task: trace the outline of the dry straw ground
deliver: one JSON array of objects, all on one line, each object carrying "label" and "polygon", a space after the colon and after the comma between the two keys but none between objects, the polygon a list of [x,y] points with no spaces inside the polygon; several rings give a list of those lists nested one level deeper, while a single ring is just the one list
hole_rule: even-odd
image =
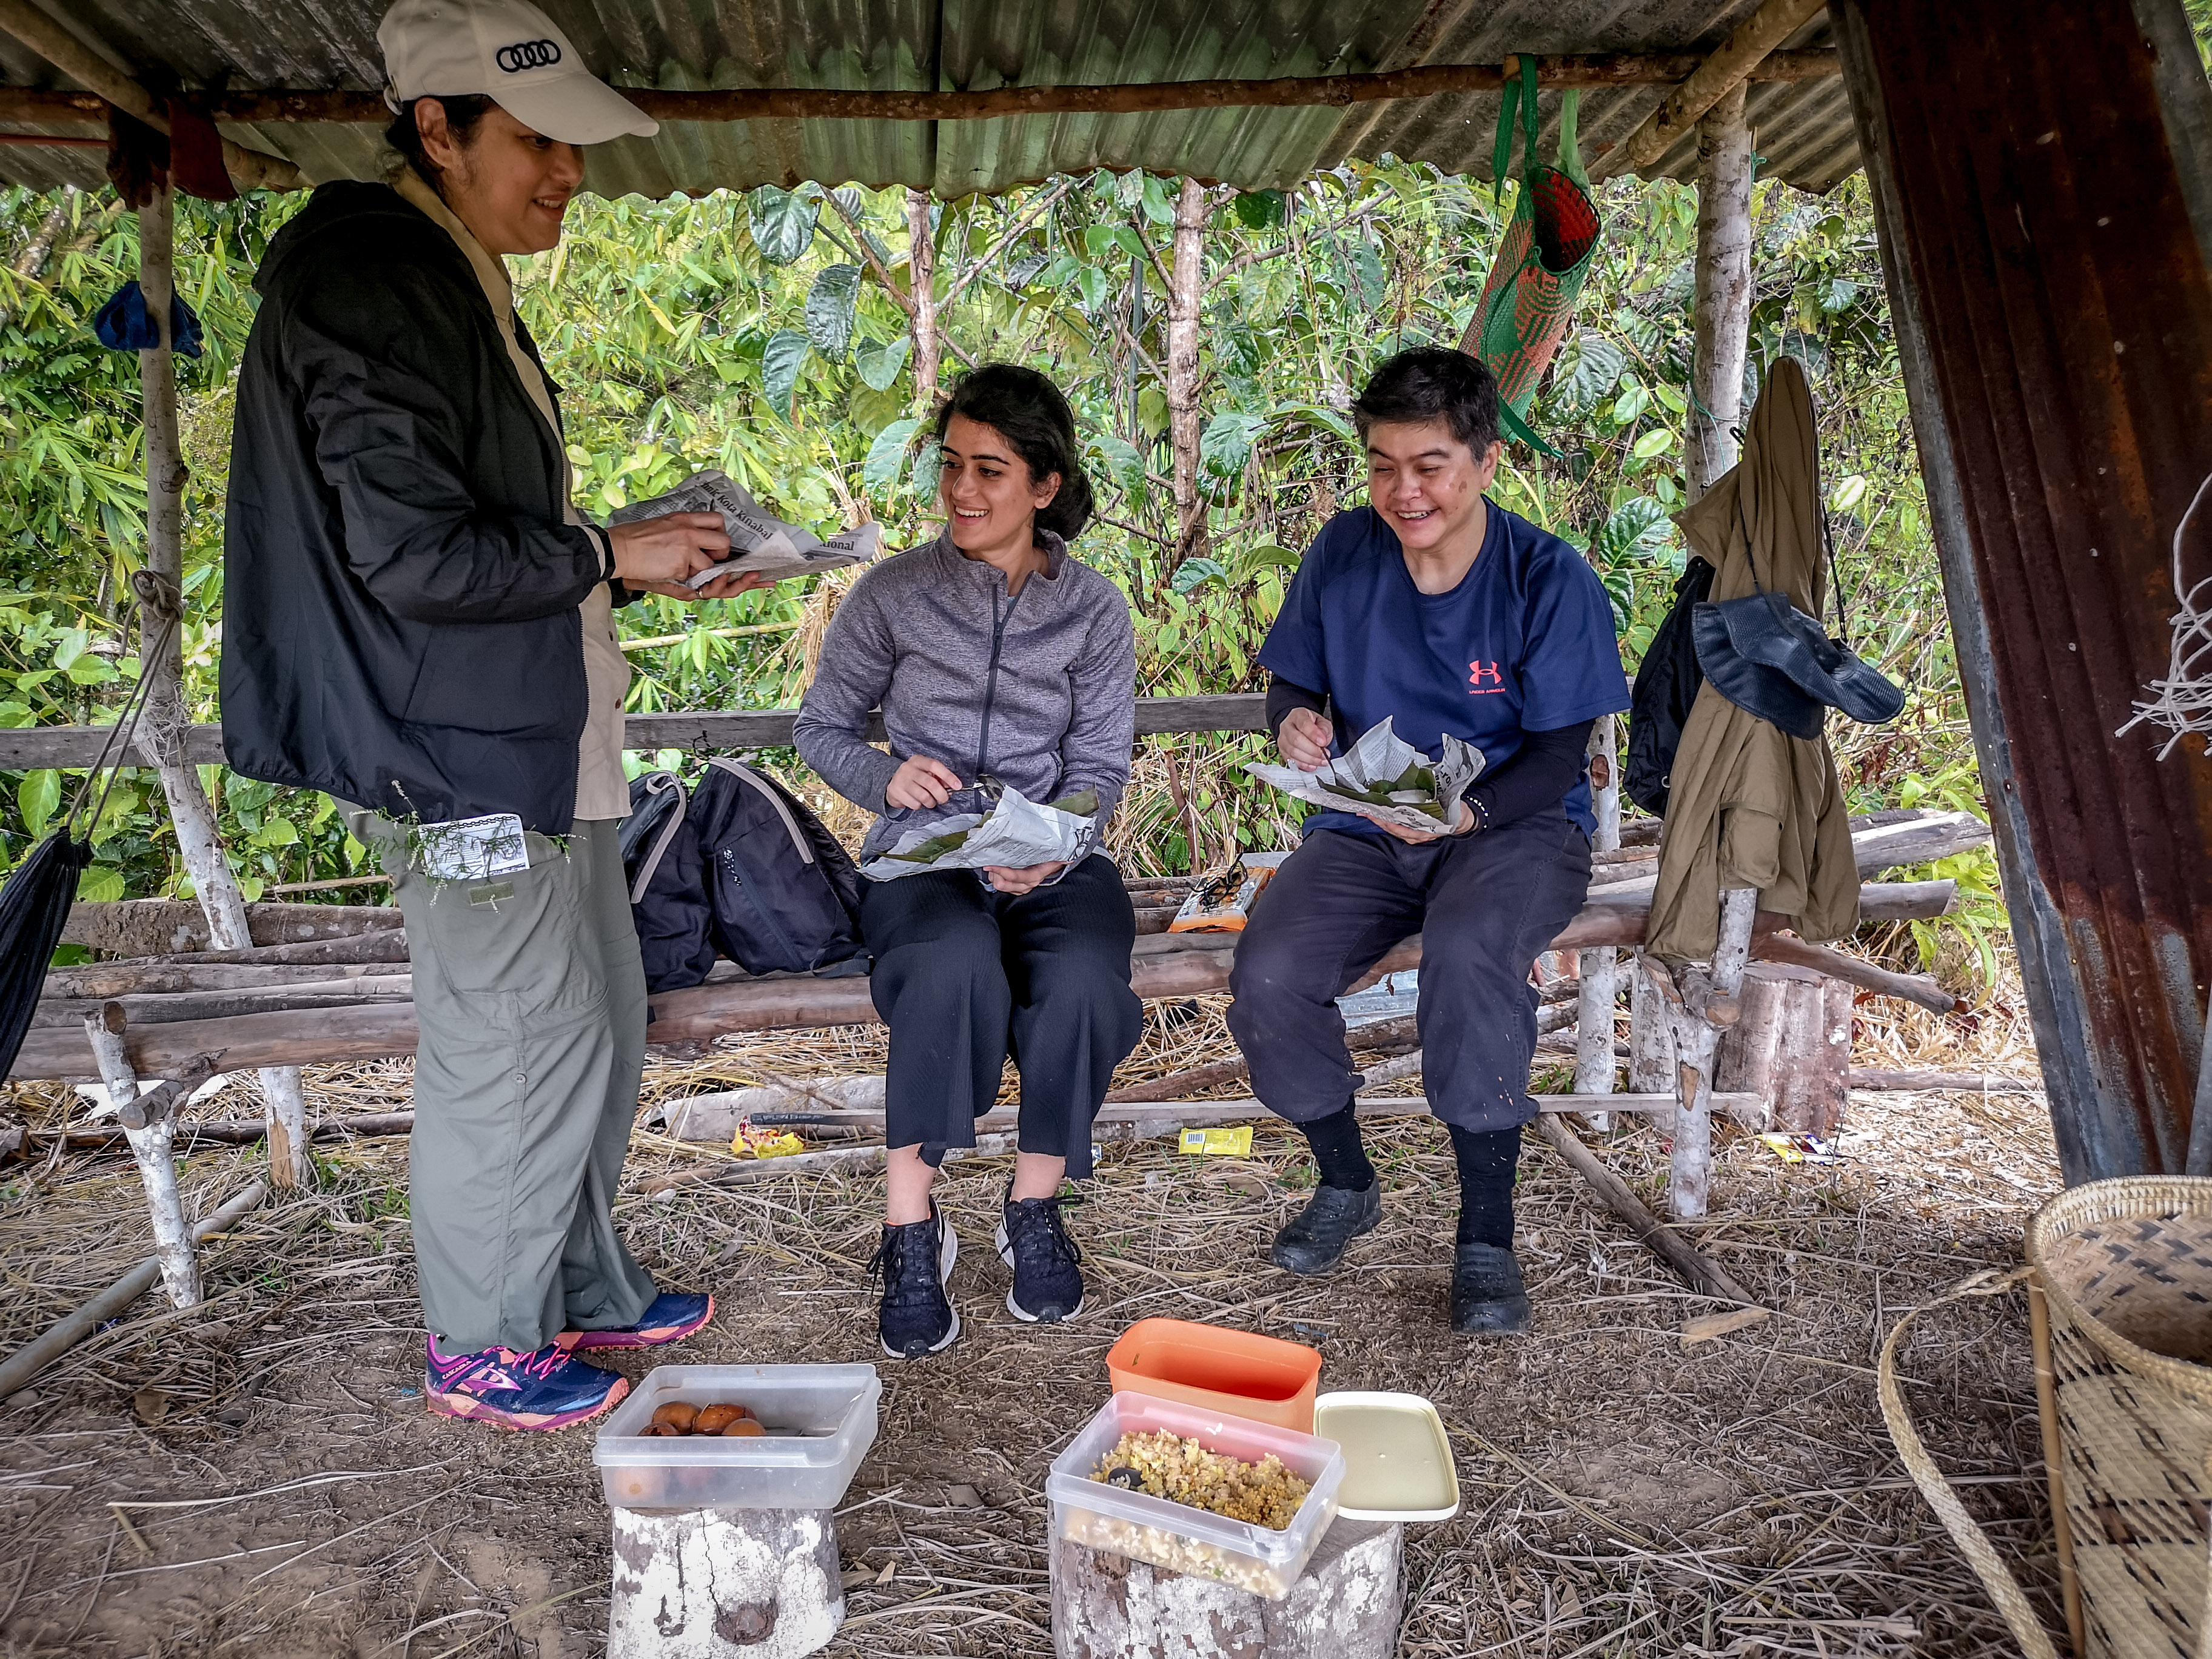
[{"label": "dry straw ground", "polygon": [[[1686,1349],[1681,1322],[1708,1310],[1633,1243],[1547,1148],[1529,1141],[1521,1160],[1520,1242],[1539,1311],[1533,1335],[1485,1344],[1452,1337],[1442,1324],[1452,1216],[1449,1151],[1436,1124],[1410,1118],[1376,1126],[1387,1220],[1334,1279],[1300,1282],[1267,1266],[1263,1246],[1312,1176],[1291,1137],[1263,1126],[1249,1159],[1182,1158],[1164,1140],[1110,1146],[1073,1227],[1085,1246],[1093,1309],[1066,1328],[1021,1327],[1003,1311],[1004,1271],[987,1247],[1006,1160],[951,1165],[946,1206],[969,1246],[954,1280],[968,1333],[944,1358],[885,1367],[883,1428],[837,1524],[852,1589],[834,1656],[1049,1653],[1043,1471],[1105,1395],[1103,1350],[1128,1322],[1152,1313],[1220,1321],[1318,1345],[1327,1386],[1413,1389],[1436,1400],[1455,1434],[1466,1504],[1456,1520],[1410,1532],[1401,1655],[1575,1659],[1600,1655],[2000,1655],[2011,1646],[1986,1601],[1905,1479],[1879,1423],[1872,1369],[1881,1337],[1900,1314],[1980,1267],[2015,1259],[2024,1218],[2059,1184],[2039,1097],[1855,1096],[1838,1164],[1784,1164],[1757,1140],[1727,1133],[1702,1243],[1779,1311],[1761,1326]],[[503,1436],[425,1413],[400,1141],[323,1146],[323,1188],[264,1208],[207,1252],[208,1305],[178,1316],[149,1297],[0,1411],[0,1654],[173,1659],[208,1654],[583,1656],[603,1646],[610,1544],[586,1431]],[[641,1134],[619,1218],[665,1285],[714,1289],[722,1313],[683,1360],[878,1359],[864,1276],[880,1196],[872,1176],[794,1176],[645,1196],[647,1178],[720,1156]],[[2002,1300],[1951,1306],[1918,1325],[1905,1357],[1911,1398],[1932,1447],[2007,1554],[2046,1593],[2051,1565],[2023,1308]],[[127,1159],[47,1154],[0,1175],[0,1348],[12,1348],[144,1253],[145,1227]],[[786,1034],[652,1073],[655,1097],[785,1074],[835,1076],[881,1063],[879,1031]],[[1860,1063],[2030,1070],[2023,1019],[1996,1004],[1965,1031],[1866,1009]],[[1226,1051],[1218,1002],[1154,1009],[1133,1077]],[[313,1077],[319,1110],[387,1109],[405,1097],[404,1066]],[[202,1213],[256,1173],[253,1153],[204,1147],[185,1159],[188,1200]],[[1632,1127],[1604,1139],[1604,1156],[1656,1203],[1666,1157],[1657,1134]],[[35,1129],[59,1127],[60,1092],[23,1089],[15,1107]],[[244,1082],[201,1109],[226,1117],[256,1109]]]}]

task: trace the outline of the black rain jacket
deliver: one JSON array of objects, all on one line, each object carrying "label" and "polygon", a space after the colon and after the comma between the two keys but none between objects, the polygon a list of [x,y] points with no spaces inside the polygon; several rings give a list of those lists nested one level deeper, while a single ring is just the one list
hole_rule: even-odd
[{"label": "black rain jacket", "polygon": [[221,696],[226,757],[239,773],[429,823],[501,811],[549,836],[571,830],[587,691],[578,607],[604,575],[603,553],[590,532],[563,522],[562,453],[514,367],[477,276],[447,232],[384,184],[326,183],[275,239],[255,280],[262,300],[240,373],[227,510]]}]

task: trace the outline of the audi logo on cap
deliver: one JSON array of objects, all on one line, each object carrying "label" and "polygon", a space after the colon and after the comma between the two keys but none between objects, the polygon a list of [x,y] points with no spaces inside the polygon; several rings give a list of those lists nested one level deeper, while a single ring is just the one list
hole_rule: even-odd
[{"label": "audi logo on cap", "polygon": [[561,61],[562,55],[560,45],[554,40],[543,39],[512,44],[500,48],[494,59],[501,70],[511,73],[551,66]]}]

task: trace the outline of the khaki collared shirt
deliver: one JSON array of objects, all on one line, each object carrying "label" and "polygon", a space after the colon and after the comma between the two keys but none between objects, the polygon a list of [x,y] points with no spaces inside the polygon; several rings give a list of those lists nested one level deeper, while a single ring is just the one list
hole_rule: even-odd
[{"label": "khaki collared shirt", "polygon": [[[586,720],[580,740],[574,817],[584,820],[622,818],[629,812],[629,788],[622,763],[624,702],[632,673],[614,629],[610,587],[604,582],[595,586],[580,607],[587,693]],[[402,167],[391,180],[400,195],[447,230],[462,251],[483,288],[521,385],[551,429],[562,462],[562,495],[565,522],[585,528],[600,549],[605,573],[612,576],[612,555],[604,532],[586,524],[573,504],[573,479],[549,382],[516,336],[512,284],[502,261],[488,252],[436,192],[410,168]]]}]

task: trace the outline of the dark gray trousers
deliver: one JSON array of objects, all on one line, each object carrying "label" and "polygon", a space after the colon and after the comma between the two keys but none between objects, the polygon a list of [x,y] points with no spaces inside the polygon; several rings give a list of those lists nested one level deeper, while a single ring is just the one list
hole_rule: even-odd
[{"label": "dark gray trousers", "polygon": [[1294,1122],[1310,1122],[1342,1110],[1358,1085],[1335,1000],[1398,943],[1418,933],[1423,937],[1418,1015],[1425,1096],[1437,1117],[1474,1132],[1516,1127],[1535,1116],[1527,1086],[1535,1042],[1537,996],[1528,980],[1534,961],[1582,906],[1590,878],[1590,848],[1583,830],[1556,808],[1485,832],[1413,846],[1382,835],[1322,830],[1310,836],[1264,890],[1239,944],[1231,975],[1231,1030],[1250,1065],[1255,1095],[1275,1114]]},{"label": "dark gray trousers", "polygon": [[873,960],[872,1000],[890,1029],[886,1145],[921,1146],[926,1161],[939,1164],[946,1147],[975,1146],[974,1121],[992,1108],[1010,1046],[1021,1077],[1018,1150],[1065,1158],[1069,1177],[1085,1179],[1091,1171],[1090,1128],[1116,1066],[1142,1036],[1142,1003],[1130,988],[1133,909],[1118,873],[1106,856],[1093,854],[1054,884],[1016,897],[994,892],[970,871],[926,873],[862,884],[861,925]]}]

